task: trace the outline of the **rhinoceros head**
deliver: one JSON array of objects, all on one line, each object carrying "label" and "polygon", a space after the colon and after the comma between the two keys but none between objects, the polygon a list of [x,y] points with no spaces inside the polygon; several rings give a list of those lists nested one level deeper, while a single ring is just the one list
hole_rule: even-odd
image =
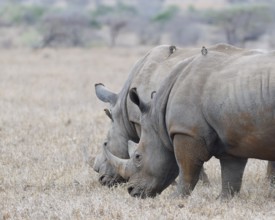
[{"label": "rhinoceros head", "polygon": [[[120,125],[124,123],[122,117],[120,104],[119,101],[119,95],[113,92],[108,89],[102,84],[96,84],[95,87],[97,97],[102,101],[110,104],[110,109],[106,109],[104,110],[106,114],[111,120],[111,125],[107,135],[107,137],[103,144],[105,148],[106,148],[115,155],[121,158],[129,158],[128,151],[128,138],[125,131],[124,126]],[[97,172],[100,174],[99,178],[99,182],[103,185],[112,186],[118,183],[125,182],[125,180],[118,174],[113,166],[107,160],[105,155],[103,151],[97,155],[93,168]]]},{"label": "rhinoceros head", "polygon": [[[125,182],[125,179],[118,174],[115,169],[108,161],[105,155],[102,150],[96,157],[95,160],[93,167],[94,170],[99,173],[99,182],[103,185],[107,185],[105,186],[111,187],[117,184]],[[103,144],[103,147],[107,147],[109,146],[107,141],[106,140]],[[116,152],[115,154],[118,155],[123,155]],[[113,146],[117,146],[115,145],[110,145]]]},{"label": "rhinoceros head", "polygon": [[143,198],[149,197],[153,197],[160,193],[168,186],[172,183],[177,176],[179,172],[174,153],[172,151],[165,147],[163,142],[159,136],[157,128],[152,120],[152,113],[150,104],[144,103],[139,97],[135,89],[132,89],[129,94],[132,101],[139,106],[139,108],[142,114],[141,119],[141,136],[140,141],[133,153],[131,153],[130,159],[122,159],[115,156],[109,152],[106,147],[104,151],[109,162],[114,166],[118,173],[126,179],[129,179],[129,184],[128,191],[130,195]]}]

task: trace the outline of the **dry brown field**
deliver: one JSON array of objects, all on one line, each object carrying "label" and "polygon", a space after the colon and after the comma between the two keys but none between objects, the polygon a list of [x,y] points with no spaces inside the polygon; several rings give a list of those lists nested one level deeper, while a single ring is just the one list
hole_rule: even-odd
[{"label": "dry brown field", "polygon": [[98,176],[91,166],[93,159],[100,150],[100,146],[105,137],[109,122],[103,111],[105,104],[97,100],[94,91],[94,83],[102,82],[111,89],[118,92],[123,84],[131,67],[145,52],[147,48],[123,48],[117,49],[98,48],[85,50],[77,49],[37,50],[17,49],[0,51],[0,219],[143,219],[231,219],[275,219],[275,192],[271,190],[265,178],[266,161],[250,160],[245,171],[242,189],[239,195],[226,203],[217,199],[221,186],[219,161],[213,158],[206,165],[206,170],[212,185],[208,187],[199,183],[190,197],[173,199],[169,195],[174,191],[174,186],[169,187],[160,195],[153,199],[149,198],[144,200],[130,197],[127,192],[125,185],[110,189],[99,185]]}]

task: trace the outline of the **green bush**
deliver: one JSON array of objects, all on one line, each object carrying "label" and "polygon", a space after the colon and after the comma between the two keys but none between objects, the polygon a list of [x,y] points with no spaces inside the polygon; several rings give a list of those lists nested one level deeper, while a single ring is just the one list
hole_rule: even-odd
[{"label": "green bush", "polygon": [[35,5],[27,5],[13,4],[9,4],[5,6],[0,10],[0,15],[3,20],[11,25],[26,24],[32,25],[40,21],[40,20],[44,14],[46,12],[47,8],[41,6]]},{"label": "green bush", "polygon": [[269,25],[272,20],[272,13],[269,6],[265,4],[237,4],[223,9],[217,10],[211,10],[205,13],[205,19],[208,23],[219,26],[220,28],[225,34],[228,43],[232,44],[236,44],[240,46],[244,46],[243,44],[247,41],[252,40],[256,40],[265,33]]},{"label": "green bush", "polygon": [[42,38],[41,34],[34,28],[28,28],[27,30],[22,33],[21,38],[20,36],[23,45],[29,47],[37,47],[37,44],[38,46],[42,39]]},{"label": "green bush", "polygon": [[153,16],[152,21],[163,23],[167,22],[173,18],[179,11],[180,10],[178,6],[171,6],[169,7],[168,7],[163,11],[158,14],[154,17]]}]

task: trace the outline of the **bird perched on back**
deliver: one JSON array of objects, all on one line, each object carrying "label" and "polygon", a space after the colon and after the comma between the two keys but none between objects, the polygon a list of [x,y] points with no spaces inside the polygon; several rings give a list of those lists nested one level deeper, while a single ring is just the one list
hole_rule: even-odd
[{"label": "bird perched on back", "polygon": [[168,57],[173,54],[176,50],[177,49],[176,46],[173,45],[169,47],[169,51],[170,53]]},{"label": "bird perched on back", "polygon": [[202,55],[206,56],[208,52],[208,51],[205,47],[204,45],[201,50]]}]

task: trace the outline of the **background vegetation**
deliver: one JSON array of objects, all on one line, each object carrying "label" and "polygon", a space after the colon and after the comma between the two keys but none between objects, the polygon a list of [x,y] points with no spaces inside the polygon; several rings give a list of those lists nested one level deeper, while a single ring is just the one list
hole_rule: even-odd
[{"label": "background vegetation", "polygon": [[35,48],[52,47],[87,47],[108,45],[112,47],[119,46],[154,45],[164,43],[171,43],[181,46],[187,46],[203,44],[213,44],[219,42],[225,42],[244,47],[260,41],[264,47],[274,47],[274,24],[275,0],[268,0],[258,1],[252,0],[222,0],[216,1],[208,0],[209,4],[201,3],[204,1],[176,0],[138,0],[134,1],[118,0],[60,0],[56,1],[48,0],[2,0],[0,6],[0,47],[31,47]]}]

